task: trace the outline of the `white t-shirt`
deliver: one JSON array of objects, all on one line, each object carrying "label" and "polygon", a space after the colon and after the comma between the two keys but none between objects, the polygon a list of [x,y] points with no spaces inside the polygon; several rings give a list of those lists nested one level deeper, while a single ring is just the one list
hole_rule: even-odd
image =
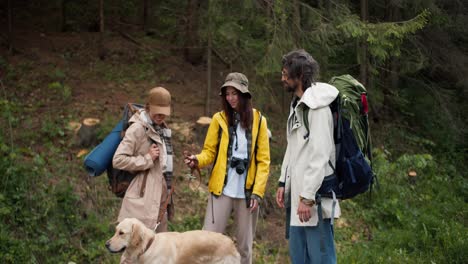
[{"label": "white t-shirt", "polygon": [[[247,172],[247,168],[241,176],[236,172],[236,168],[231,168],[229,163],[228,165],[229,167],[227,177],[227,182],[223,190],[223,194],[229,197],[234,198],[245,198],[245,192],[244,188]],[[248,144],[245,129],[240,126],[242,125],[237,125],[236,134],[237,132],[237,137],[233,137],[233,141],[231,146],[232,150],[232,156],[241,159],[247,159],[248,155],[247,152]],[[237,151],[235,148],[237,142]]]}]

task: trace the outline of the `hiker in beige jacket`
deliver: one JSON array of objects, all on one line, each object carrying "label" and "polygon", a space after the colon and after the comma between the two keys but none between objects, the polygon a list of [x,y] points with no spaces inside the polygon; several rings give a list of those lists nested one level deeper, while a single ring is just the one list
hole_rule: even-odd
[{"label": "hiker in beige jacket", "polygon": [[118,223],[125,218],[133,217],[140,220],[149,228],[161,232],[167,231],[167,216],[165,215],[166,209],[164,205],[167,199],[170,199],[168,190],[171,186],[172,172],[172,147],[170,143],[171,131],[166,125],[164,121],[166,117],[170,115],[170,107],[171,97],[169,92],[161,86],[150,90],[145,108],[134,114],[129,121],[130,125],[126,131],[123,139],[116,151],[113,158],[113,166],[118,169],[136,172],[137,176],[133,180],[128,188],[122,203],[118,218]]}]

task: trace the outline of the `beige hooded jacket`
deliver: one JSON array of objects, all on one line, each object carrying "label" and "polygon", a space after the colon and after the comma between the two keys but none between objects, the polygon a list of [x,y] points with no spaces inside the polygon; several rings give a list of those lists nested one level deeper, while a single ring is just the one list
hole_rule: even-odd
[{"label": "beige hooded jacket", "polygon": [[[131,183],[123,199],[118,218],[119,222],[126,218],[133,217],[138,219],[143,222],[146,226],[154,230],[156,227],[160,206],[166,201],[161,201],[162,187],[166,188],[166,183],[162,171],[166,163],[167,155],[166,147],[162,140],[151,125],[151,121],[145,111],[141,110],[133,115],[129,121],[130,125],[125,134],[113,157],[113,166],[119,169],[137,172],[138,174]],[[150,145],[156,143],[160,151],[160,157],[153,162],[149,153]],[[143,197],[140,197],[140,191],[145,173],[149,169]]]}]

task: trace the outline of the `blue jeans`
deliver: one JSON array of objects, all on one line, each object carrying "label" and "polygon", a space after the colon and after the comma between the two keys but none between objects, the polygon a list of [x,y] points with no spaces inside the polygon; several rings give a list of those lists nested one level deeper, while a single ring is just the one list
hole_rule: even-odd
[{"label": "blue jeans", "polygon": [[321,231],[319,226],[309,226],[305,227],[301,226],[290,226],[289,233],[289,252],[291,260],[293,264],[332,264],[336,263],[336,255],[334,241],[334,234],[333,227],[330,222],[330,219],[323,219],[323,253],[321,249]]}]

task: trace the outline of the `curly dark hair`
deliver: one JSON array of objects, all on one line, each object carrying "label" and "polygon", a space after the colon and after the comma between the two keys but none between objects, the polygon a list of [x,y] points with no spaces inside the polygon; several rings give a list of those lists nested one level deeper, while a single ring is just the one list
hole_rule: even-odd
[{"label": "curly dark hair", "polygon": [[319,73],[319,65],[317,62],[309,53],[302,49],[298,49],[290,52],[283,56],[282,61],[282,68],[288,71],[289,78],[301,80],[302,84],[303,91],[310,87],[315,82],[317,77]]}]

